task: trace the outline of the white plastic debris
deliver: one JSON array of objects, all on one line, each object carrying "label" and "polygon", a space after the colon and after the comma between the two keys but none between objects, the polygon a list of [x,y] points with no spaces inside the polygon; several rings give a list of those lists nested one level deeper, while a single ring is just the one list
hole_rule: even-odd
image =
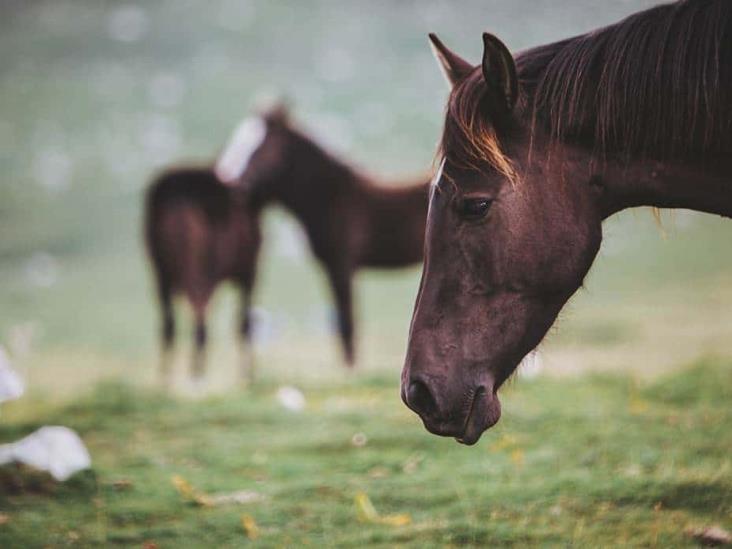
[{"label": "white plastic debris", "polygon": [[712,527],[700,528],[694,528],[687,530],[687,535],[689,535],[699,542],[701,545],[708,546],[720,546],[730,544],[732,541],[732,534],[718,526],[710,526]]},{"label": "white plastic debris", "polygon": [[40,470],[49,472],[57,481],[65,481],[77,472],[89,468],[91,464],[90,454],[76,432],[66,427],[58,426],[45,426],[24,438],[14,443],[0,445],[0,465],[13,462],[17,462]]},{"label": "white plastic debris", "polygon": [[13,369],[11,365],[10,360],[4,348],[0,345],[0,403],[3,402],[18,399],[24,392],[24,385],[23,381],[20,377]]},{"label": "white plastic debris", "polygon": [[295,412],[300,412],[305,408],[306,402],[304,395],[299,389],[291,386],[284,386],[279,388],[276,394],[276,397],[279,402],[285,409]]}]

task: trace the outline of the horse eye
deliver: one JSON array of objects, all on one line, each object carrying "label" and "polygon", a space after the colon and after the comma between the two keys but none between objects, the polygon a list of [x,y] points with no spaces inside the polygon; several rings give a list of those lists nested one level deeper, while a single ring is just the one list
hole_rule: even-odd
[{"label": "horse eye", "polygon": [[487,198],[467,198],[462,200],[459,206],[459,212],[462,217],[469,220],[475,220],[482,219],[488,212],[492,203],[492,200]]}]

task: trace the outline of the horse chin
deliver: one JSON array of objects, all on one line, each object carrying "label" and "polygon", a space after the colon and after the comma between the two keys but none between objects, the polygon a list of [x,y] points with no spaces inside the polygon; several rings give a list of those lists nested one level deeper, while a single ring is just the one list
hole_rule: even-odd
[{"label": "horse chin", "polygon": [[470,446],[478,442],[483,433],[497,423],[500,418],[501,412],[500,402],[496,393],[488,393],[481,391],[475,395],[468,415],[466,418],[463,433],[460,437],[456,437],[457,442]]}]

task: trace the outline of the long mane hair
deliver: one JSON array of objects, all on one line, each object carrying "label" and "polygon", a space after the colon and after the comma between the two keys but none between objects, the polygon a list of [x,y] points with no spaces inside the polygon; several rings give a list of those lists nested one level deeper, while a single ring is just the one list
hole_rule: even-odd
[{"label": "long mane hair", "polygon": [[[519,108],[535,128],[543,127],[555,141],[574,141],[591,147],[600,154],[620,154],[630,158],[703,157],[732,152],[732,0],[683,0],[637,13],[617,23],[580,36],[525,51],[515,56],[521,91]],[[505,158],[496,162],[497,138],[485,100],[487,89],[479,67],[453,89],[448,105],[442,147],[458,151],[458,157],[473,158],[477,152],[501,173]]]}]

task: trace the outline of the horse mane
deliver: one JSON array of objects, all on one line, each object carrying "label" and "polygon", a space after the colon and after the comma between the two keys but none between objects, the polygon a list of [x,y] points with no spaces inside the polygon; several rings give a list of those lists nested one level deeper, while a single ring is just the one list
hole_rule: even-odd
[{"label": "horse mane", "polygon": [[406,179],[394,179],[384,180],[367,170],[346,160],[340,155],[332,151],[327,144],[322,142],[308,130],[290,120],[282,124],[292,139],[299,143],[299,152],[308,154],[311,160],[317,162],[318,169],[327,171],[328,175],[317,178],[315,182],[322,186],[336,185],[342,188],[347,186],[366,188],[379,192],[409,192],[423,189],[429,182],[428,174]]},{"label": "horse mane", "polygon": [[[683,0],[676,3],[658,6],[632,15],[617,23],[586,34],[529,50],[517,55],[516,62],[521,91],[519,108],[531,121],[533,128],[544,127],[554,141],[588,143],[596,153],[658,158],[704,156],[732,151],[732,0]],[[500,164],[495,164],[496,148],[500,149],[497,138],[487,139],[497,134],[486,116],[486,85],[478,68],[453,89],[449,103],[443,145],[454,146],[459,133],[464,142],[462,156],[477,146],[484,157],[501,171]]]},{"label": "horse mane", "polygon": [[[554,138],[564,140],[577,138],[591,140],[599,150],[665,157],[678,154],[710,153],[728,151],[732,142],[732,66],[732,3],[728,0],[685,0],[674,4],[659,6],[633,15],[618,23],[559,44],[539,80],[534,83],[533,105],[537,118],[545,123]],[[520,74],[528,76],[527,88],[532,87],[530,66],[535,57],[545,57],[548,51],[528,51],[518,59]]]}]

